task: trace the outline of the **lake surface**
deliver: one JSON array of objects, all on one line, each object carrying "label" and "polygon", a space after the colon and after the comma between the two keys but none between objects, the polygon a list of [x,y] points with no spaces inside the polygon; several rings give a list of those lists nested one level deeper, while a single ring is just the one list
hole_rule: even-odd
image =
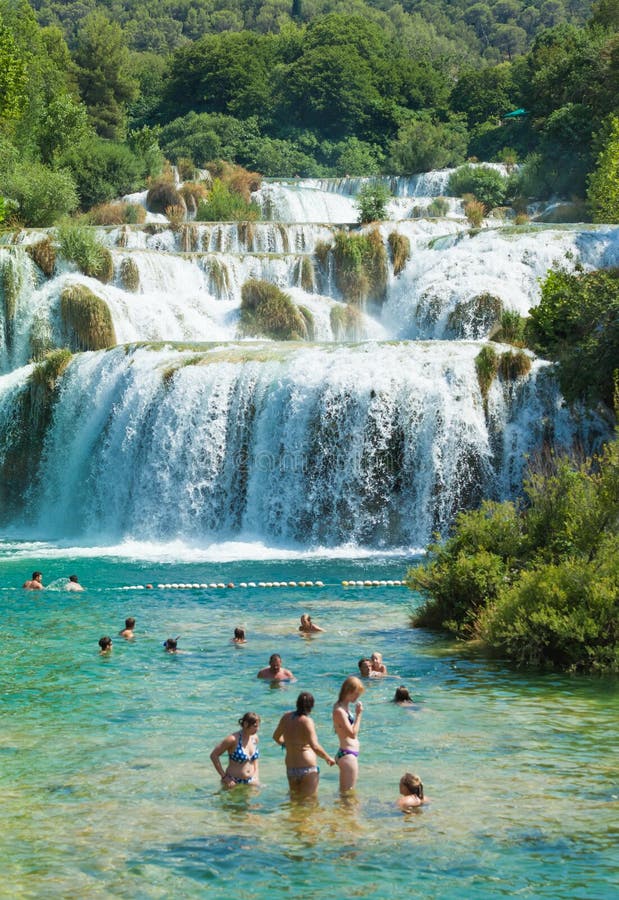
[{"label": "lake surface", "polygon": [[[61,898],[287,898],[303,896],[328,900],[347,897],[416,898],[610,898],[618,875],[617,680],[525,673],[476,657],[444,639],[408,627],[409,612],[419,599],[404,587],[343,588],[341,580],[402,579],[411,560],[398,557],[355,559],[300,558],[214,561],[206,554],[151,553],[150,560],[8,543],[0,546],[1,670],[2,687],[0,857],[3,875],[0,896]],[[299,690],[310,690],[316,698],[314,716],[320,741],[332,753],[338,749],[329,714],[343,678],[357,672],[358,657],[382,651],[390,677],[366,682],[358,790],[353,798],[338,797],[337,770],[322,766],[319,800],[301,805],[290,803],[282,753],[270,737],[281,713],[293,707]],[[222,791],[208,754],[248,709],[261,714],[261,787]],[[399,778],[407,770],[421,775],[431,803],[407,816],[395,807]],[[325,587],[202,589],[158,589],[156,584],[323,580]],[[274,651],[295,674],[298,683],[275,688],[255,678]],[[326,633],[303,638],[297,632],[300,613],[309,612]],[[52,589],[75,571],[88,590],[80,595]],[[410,710],[389,702],[400,683],[408,686],[417,704]],[[51,590],[23,592],[20,585],[37,568]],[[115,637],[130,614],[137,619],[135,642]],[[106,633],[115,639],[111,656],[100,657],[97,642]],[[235,625],[245,627],[249,643],[239,648],[230,642]],[[180,653],[165,654],[161,642],[178,634]]]}]

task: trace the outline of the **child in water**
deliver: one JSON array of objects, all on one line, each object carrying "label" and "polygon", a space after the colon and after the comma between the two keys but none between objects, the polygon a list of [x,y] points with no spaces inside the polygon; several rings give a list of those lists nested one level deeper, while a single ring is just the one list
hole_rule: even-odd
[{"label": "child in water", "polygon": [[101,655],[110,653],[112,649],[112,638],[108,636],[104,636],[99,639],[98,643],[100,648],[100,653]]},{"label": "child in water", "polygon": [[405,811],[418,807],[429,801],[424,796],[423,784],[418,776],[410,773],[405,773],[400,780],[399,785],[400,796],[398,798],[397,803],[400,808]]}]

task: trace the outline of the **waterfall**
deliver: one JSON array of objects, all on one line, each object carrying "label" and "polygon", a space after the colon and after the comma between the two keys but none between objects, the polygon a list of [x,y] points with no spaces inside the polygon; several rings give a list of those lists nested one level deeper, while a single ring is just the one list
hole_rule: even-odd
[{"label": "waterfall", "polygon": [[422,545],[436,529],[445,530],[457,510],[478,502],[483,496],[508,497],[521,478],[525,457],[547,441],[570,445],[577,428],[562,405],[546,363],[536,362],[530,377],[517,388],[496,381],[484,410],[473,361],[481,346],[475,343],[364,343],[344,348],[331,345],[303,347],[265,342],[251,345],[228,344],[190,351],[121,348],[76,356],[63,376],[43,450],[36,496],[21,512],[21,522],[43,536],[81,537],[85,539],[210,540],[248,535],[269,542],[317,546],[349,542],[378,547]]},{"label": "waterfall", "polygon": [[[264,184],[261,197],[278,220],[249,223],[190,223],[175,231],[164,218],[144,225],[99,228],[96,233],[112,257],[108,283],[83,275],[74,264],[59,259],[49,267],[38,247],[55,243],[54,230],[7,232],[0,241],[0,519],[4,527],[37,537],[100,542],[123,539],[205,542],[251,537],[271,544],[319,547],[350,543],[373,548],[423,546],[437,529],[445,533],[458,510],[477,504],[482,497],[508,498],[521,491],[524,462],[543,448],[594,447],[604,432],[599,423],[572,415],[558,395],[553,366],[533,358],[530,373],[510,382],[497,377],[482,400],[474,360],[504,309],[525,314],[540,298],[540,282],[554,265],[588,270],[619,265],[619,226],[510,224],[488,219],[482,229],[472,233],[452,197],[446,217],[408,216],[445,192],[450,171],[386,180],[393,195],[390,221],[359,228],[353,201],[367,179],[308,179]],[[292,344],[240,338],[242,290],[250,278],[268,282],[283,290],[302,314],[311,340]],[[28,364],[56,347],[91,345],[75,341],[66,298],[78,293],[109,313],[117,348],[74,355],[67,369]],[[356,253],[366,236],[380,270],[375,293],[359,289],[372,270],[357,272],[356,297],[341,273],[335,242],[342,231]],[[404,255],[395,273],[395,244]]]}]

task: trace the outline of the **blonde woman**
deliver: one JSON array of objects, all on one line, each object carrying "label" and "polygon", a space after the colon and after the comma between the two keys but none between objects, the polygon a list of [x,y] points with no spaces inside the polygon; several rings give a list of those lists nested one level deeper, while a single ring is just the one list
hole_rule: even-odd
[{"label": "blonde woman", "polygon": [[[359,742],[358,737],[364,707],[359,699],[365,689],[360,679],[354,676],[349,676],[342,684],[337,702],[333,706],[333,721],[334,729],[339,739],[339,748],[335,757],[340,773],[340,791],[345,792],[355,787],[358,775]],[[351,714],[349,707],[351,703],[355,703],[355,715]]]}]

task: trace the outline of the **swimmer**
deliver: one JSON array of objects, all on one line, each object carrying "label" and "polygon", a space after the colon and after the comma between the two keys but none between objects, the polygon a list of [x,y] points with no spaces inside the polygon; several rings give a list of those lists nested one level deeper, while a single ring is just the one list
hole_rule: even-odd
[{"label": "swimmer", "polygon": [[164,648],[166,653],[177,653],[177,646],[178,638],[172,639],[174,638],[168,638],[163,643]]},{"label": "swimmer", "polygon": [[77,575],[70,575],[67,583],[64,588],[69,591],[82,591],[84,590],[83,586],[79,583]]},{"label": "swimmer", "polygon": [[112,640],[110,636],[104,636],[99,639],[98,643],[100,648],[100,655],[107,654],[111,652],[112,648]]},{"label": "swimmer", "polygon": [[[230,788],[240,784],[258,784],[258,762],[259,756],[257,732],[260,724],[260,718],[256,713],[246,712],[238,722],[240,730],[229,735],[216,746],[210,754],[210,758],[225,787]],[[227,752],[229,759],[227,767],[225,771],[219,759]]]},{"label": "swimmer", "polygon": [[245,632],[243,628],[238,627],[234,629],[234,636],[232,640],[233,644],[243,644],[247,643],[245,635]]},{"label": "swimmer", "polygon": [[[358,737],[364,707],[359,699],[365,689],[359,678],[350,675],[342,684],[337,702],[334,704],[332,714],[334,729],[339,739],[339,748],[335,758],[340,771],[340,791],[345,792],[355,787],[358,775],[359,742]],[[355,716],[350,715],[349,703],[355,703]]]},{"label": "swimmer", "polygon": [[335,759],[328,754],[319,743],[314,723],[310,715],[314,705],[314,698],[309,692],[301,692],[297,698],[295,711],[285,713],[281,718],[273,734],[273,739],[286,750],[285,761],[290,792],[291,796],[306,797],[316,794],[319,783],[319,768],[317,764],[318,755],[330,766],[335,765]]},{"label": "swimmer", "polygon": [[269,661],[269,666],[259,671],[257,677],[261,679],[269,680],[275,682],[288,681],[292,681],[296,680],[292,672],[282,667],[281,657],[277,654],[272,654]]},{"label": "swimmer", "polygon": [[371,668],[371,663],[370,659],[363,657],[358,662],[358,666],[360,674],[362,678],[376,677],[377,673],[373,672]]},{"label": "swimmer", "polygon": [[401,686],[396,689],[395,694],[393,698],[393,702],[401,706],[409,706],[413,705],[413,699],[410,695],[408,690],[405,686]]},{"label": "swimmer", "polygon": [[386,665],[382,662],[382,654],[377,652],[373,652],[370,658],[371,668],[372,672],[376,675],[387,675],[387,669]]},{"label": "swimmer", "polygon": [[312,622],[310,614],[303,614],[300,618],[301,623],[298,630],[303,633],[324,632],[324,629]]},{"label": "swimmer", "polygon": [[40,590],[44,588],[42,581],[42,572],[34,571],[31,579],[24,582],[23,587],[24,589],[33,590]]},{"label": "swimmer", "polygon": [[417,807],[429,802],[429,798],[424,797],[423,785],[419,777],[410,773],[407,773],[400,779],[399,786],[400,795],[397,800],[397,805],[403,810],[409,810]]},{"label": "swimmer", "polygon": [[124,629],[119,632],[119,636],[124,638],[127,640],[132,640],[134,637],[134,631],[136,620],[132,617],[128,617],[125,621],[125,625]]}]

